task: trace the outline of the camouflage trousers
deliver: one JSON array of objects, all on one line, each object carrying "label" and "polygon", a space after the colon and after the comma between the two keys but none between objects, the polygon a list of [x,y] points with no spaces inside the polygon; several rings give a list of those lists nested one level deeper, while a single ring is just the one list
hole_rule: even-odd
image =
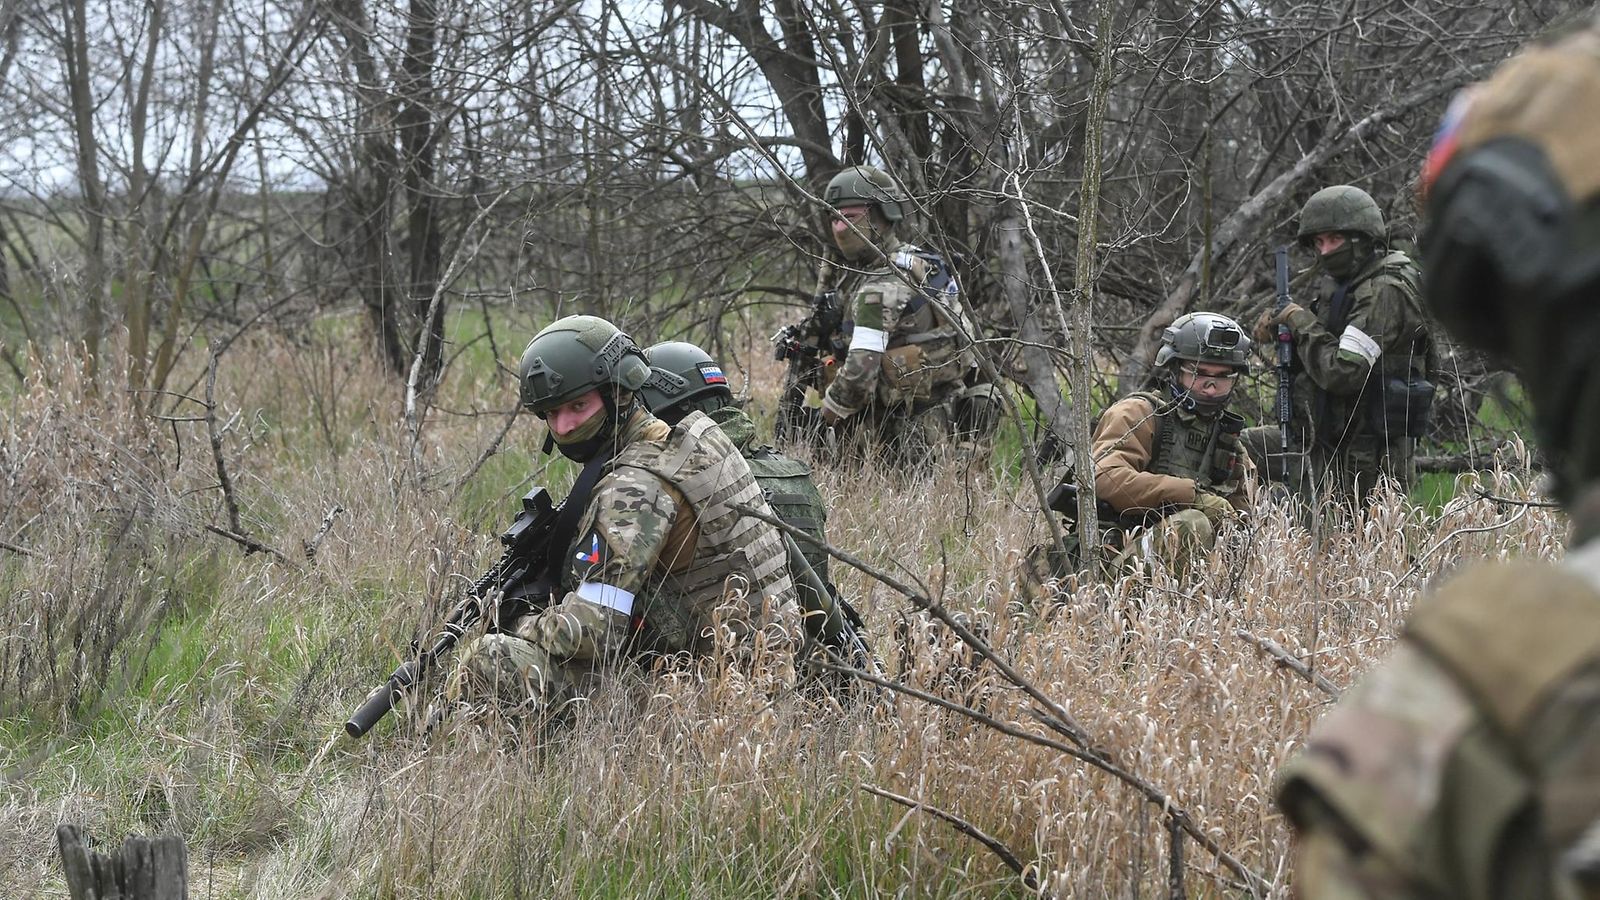
[{"label": "camouflage trousers", "polygon": [[1266,481],[1283,484],[1311,511],[1324,509],[1330,502],[1361,508],[1381,478],[1387,476],[1395,480],[1402,491],[1409,491],[1416,482],[1414,438],[1402,438],[1387,443],[1373,436],[1357,437],[1333,449],[1319,445],[1306,452],[1299,441],[1293,441],[1287,454],[1282,450],[1280,432],[1276,425],[1245,428],[1240,436],[1258,471]]},{"label": "camouflage trousers", "polygon": [[[1172,513],[1152,524],[1131,529],[1107,528],[1101,531],[1100,570],[1107,575],[1126,573],[1141,559],[1148,563],[1159,562],[1178,578],[1186,579],[1192,575],[1203,557],[1215,548],[1217,531],[1208,517],[1198,509],[1184,509]],[[1058,584],[1082,566],[1075,529],[1069,523],[1066,552],[1050,543],[1035,545],[1022,558],[1016,576],[1018,591],[1022,596],[1035,600],[1054,598]]]},{"label": "camouflage trousers", "polygon": [[974,450],[990,438],[999,420],[999,403],[989,385],[968,388],[957,383],[933,400],[885,405],[875,402],[845,422],[837,431],[835,451],[844,459],[884,465],[906,472],[924,471],[931,465],[941,447],[947,445],[960,450]]},{"label": "camouflage trousers", "polygon": [[602,666],[618,656],[629,635],[629,620],[611,610],[570,595],[561,602],[520,621],[513,632],[484,634],[466,644],[457,655],[457,664],[446,684],[445,697],[450,706],[493,704],[537,717],[553,715],[568,703],[594,690]]}]

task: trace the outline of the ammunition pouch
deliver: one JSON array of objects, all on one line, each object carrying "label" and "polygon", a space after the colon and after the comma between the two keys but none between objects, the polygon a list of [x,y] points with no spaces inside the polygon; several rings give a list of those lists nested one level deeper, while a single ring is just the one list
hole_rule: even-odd
[{"label": "ammunition pouch", "polygon": [[933,382],[933,371],[923,364],[923,351],[920,345],[909,344],[885,350],[882,355],[882,376],[889,387],[905,397],[929,395]]},{"label": "ammunition pouch", "polygon": [[1385,376],[1379,377],[1368,391],[1367,404],[1368,424],[1373,432],[1388,441],[1403,437],[1420,438],[1426,434],[1435,395],[1435,385],[1417,374],[1403,377]]}]

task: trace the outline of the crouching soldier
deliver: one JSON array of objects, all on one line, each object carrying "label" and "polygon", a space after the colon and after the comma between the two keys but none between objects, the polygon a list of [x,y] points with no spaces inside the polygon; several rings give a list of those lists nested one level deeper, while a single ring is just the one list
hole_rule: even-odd
[{"label": "crouching soldier", "polygon": [[520,363],[521,404],[546,421],[548,444],[584,467],[563,507],[577,513],[566,530],[558,520],[554,539],[566,549],[551,552],[552,605],[468,643],[445,690],[451,704],[489,698],[541,717],[579,696],[619,661],[645,654],[704,657],[720,644],[748,648],[760,643],[782,652],[798,633],[798,611],[784,543],[773,525],[740,512],[741,506],[772,514],[744,458],[710,418],[695,411],[671,426],[649,413],[638,397],[652,370],[638,346],[610,322],[591,316],[569,316],[546,326],[528,345]]},{"label": "crouching soldier", "polygon": [[[1153,390],[1136,392],[1112,405],[1099,417],[1092,439],[1096,495],[1100,504],[1102,539],[1116,567],[1134,558],[1159,559],[1180,576],[1189,573],[1197,557],[1212,550],[1220,524],[1238,517],[1248,506],[1253,468],[1239,441],[1244,419],[1226,409],[1241,374],[1247,371],[1251,343],[1237,323],[1223,315],[1202,312],[1184,315],[1165,330],[1153,367]],[[1037,547],[1025,560],[1024,584],[1062,577],[1078,561]]]}]

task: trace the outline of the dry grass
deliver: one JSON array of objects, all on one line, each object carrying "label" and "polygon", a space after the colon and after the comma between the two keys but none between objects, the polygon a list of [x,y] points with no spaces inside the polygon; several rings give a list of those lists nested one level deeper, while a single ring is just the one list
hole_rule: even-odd
[{"label": "dry grass", "polygon": [[[248,531],[289,560],[249,554],[203,527],[225,524],[203,423],[142,421],[113,390],[86,401],[71,364],[51,361],[0,421],[0,538],[29,552],[0,551],[0,764],[9,774],[0,816],[0,896],[63,896],[53,852],[53,825],[68,820],[111,842],[128,832],[181,831],[190,842],[197,897],[1022,896],[1028,892],[996,859],[943,824],[862,792],[871,783],[957,814],[1013,847],[1057,897],[1157,896],[1167,874],[1163,812],[1105,773],[920,702],[902,699],[893,710],[841,709],[716,668],[621,683],[597,696],[570,727],[544,741],[492,724],[425,746],[389,722],[371,739],[317,752],[413,633],[436,618],[462,573],[474,576],[493,554],[486,510],[501,518],[538,462],[536,426],[520,422],[492,462],[458,493],[454,482],[496,437],[504,418],[436,413],[414,458],[397,421],[398,389],[362,362],[261,340],[226,356],[218,385],[227,454]],[[1020,553],[1045,535],[1026,490],[985,463],[949,459],[927,480],[822,471],[833,540],[965,615],[1026,677],[1065,707],[1103,751],[1165,792],[1228,851],[1286,895],[1286,829],[1270,803],[1272,779],[1328,698],[1238,637],[1240,629],[1281,642],[1342,687],[1385,651],[1418,589],[1463,558],[1558,555],[1564,524],[1556,514],[1458,498],[1434,518],[1386,496],[1361,527],[1331,534],[1320,544],[1269,507],[1193,582],[1179,586],[1163,573],[1064,590],[1060,603],[1033,607],[1014,597],[1008,576]],[[882,585],[840,566],[837,579],[866,612],[873,637],[895,678],[1040,733],[1028,700],[940,626]],[[459,410],[509,406],[506,383],[462,379],[447,385],[440,405]],[[1226,896],[1232,879],[1192,842],[1187,850],[1191,896]],[[345,508],[313,563],[299,553],[334,504]],[[769,403],[777,372],[754,354],[755,404]],[[1526,497],[1526,477],[1500,474],[1493,493]]]}]

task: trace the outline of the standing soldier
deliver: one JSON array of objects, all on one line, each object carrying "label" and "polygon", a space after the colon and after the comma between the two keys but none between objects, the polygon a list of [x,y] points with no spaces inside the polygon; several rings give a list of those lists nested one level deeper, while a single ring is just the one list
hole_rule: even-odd
[{"label": "standing soldier", "polygon": [[1423,241],[1427,301],[1440,320],[1462,340],[1501,356],[1523,373],[1543,446],[1554,462],[1555,493],[1572,514],[1572,548],[1564,563],[1483,564],[1419,601],[1395,650],[1312,729],[1305,751],[1281,773],[1278,800],[1296,831],[1296,894],[1303,898],[1510,898],[1541,900],[1600,896],[1600,541],[1600,369],[1594,365],[1600,299],[1600,29],[1591,12],[1588,27],[1518,55],[1456,101],[1444,120],[1424,171],[1428,219]]},{"label": "standing soldier", "polygon": [[[1113,404],[1100,416],[1092,438],[1096,498],[1106,509],[1107,545],[1120,548],[1119,562],[1138,554],[1162,559],[1180,575],[1189,572],[1196,558],[1214,548],[1218,526],[1248,509],[1252,467],[1239,441],[1244,419],[1226,409],[1240,375],[1248,370],[1251,342],[1234,319],[1202,311],[1183,316],[1165,330],[1152,373],[1158,390],[1137,392]],[[1039,563],[1056,555],[1041,547],[1028,553],[1023,582],[1031,589],[1048,577],[1060,578],[1075,560]]]},{"label": "standing soldier", "polygon": [[845,305],[849,345],[842,367],[823,393],[821,415],[824,426],[865,420],[874,437],[890,445],[901,459],[914,465],[924,460],[932,447],[950,434],[984,436],[998,423],[998,409],[991,384],[980,384],[955,305],[958,285],[944,259],[905,242],[895,233],[910,200],[885,171],[869,166],[851,166],[838,174],[827,184],[823,199],[835,210],[831,233],[844,261],[834,285]]},{"label": "standing soldier", "polygon": [[650,414],[637,399],[652,370],[634,341],[605,319],[571,315],[546,326],[528,345],[520,364],[521,404],[547,422],[548,443],[584,466],[564,506],[578,512],[567,535],[558,520],[556,538],[566,549],[553,553],[556,602],[544,610],[470,642],[446,688],[451,700],[492,696],[534,714],[552,713],[619,657],[635,652],[704,655],[714,647],[719,626],[747,644],[763,633],[769,646],[784,647],[796,632],[796,601],[783,543],[774,526],[738,512],[740,504],[771,514],[744,458],[708,416],[694,412],[672,427]]},{"label": "standing soldier", "polygon": [[1285,458],[1276,425],[1249,429],[1245,441],[1259,469],[1271,479],[1284,481],[1308,503],[1326,496],[1362,504],[1381,475],[1389,475],[1407,490],[1415,481],[1414,447],[1425,426],[1436,360],[1422,305],[1418,268],[1404,253],[1387,248],[1387,230],[1379,207],[1365,191],[1348,184],[1318,190],[1305,204],[1299,216],[1298,240],[1316,253],[1321,275],[1309,310],[1291,302],[1281,309],[1267,309],[1257,321],[1253,335],[1264,348],[1275,345],[1278,325],[1287,325],[1293,338],[1295,383],[1291,430],[1292,453]]}]

